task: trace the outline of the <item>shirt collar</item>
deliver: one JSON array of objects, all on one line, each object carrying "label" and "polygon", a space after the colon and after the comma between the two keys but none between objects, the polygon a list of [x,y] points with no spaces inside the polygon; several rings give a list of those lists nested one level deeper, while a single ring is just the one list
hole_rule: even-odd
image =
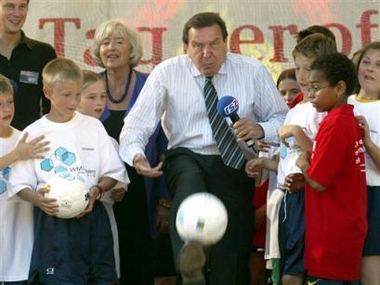
[{"label": "shirt collar", "polygon": [[[186,55],[187,61],[189,65],[190,71],[194,78],[195,77],[201,77],[203,76],[199,71],[196,66],[192,63],[192,61],[188,55]],[[217,74],[218,75],[227,74],[227,69],[226,67],[229,55],[229,51],[228,53],[227,51],[225,59],[222,65]]]},{"label": "shirt collar", "polygon": [[30,50],[31,49],[35,46],[36,42],[29,38],[25,35],[24,31],[21,31],[21,35],[19,45],[23,45],[27,46]]}]

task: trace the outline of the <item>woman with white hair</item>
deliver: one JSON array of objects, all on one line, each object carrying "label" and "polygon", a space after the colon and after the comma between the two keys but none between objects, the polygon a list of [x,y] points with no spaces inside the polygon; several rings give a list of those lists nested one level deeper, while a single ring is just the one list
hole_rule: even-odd
[{"label": "woman with white hair", "polygon": [[[163,177],[157,178],[147,178],[138,174],[135,169],[126,164],[131,183],[123,200],[113,206],[118,226],[120,249],[120,268],[121,273],[120,284],[151,284],[151,279],[158,276],[164,276],[175,275],[169,238],[168,231],[168,220],[170,200],[170,195],[167,190]],[[100,119],[103,123],[109,135],[119,141],[119,137],[124,121],[135,102],[149,74],[139,72],[134,68],[138,65],[143,53],[142,44],[138,32],[121,20],[110,20],[99,25],[95,32],[92,51],[95,62],[105,70],[101,72],[105,79],[107,95],[107,105]],[[167,146],[167,140],[159,123],[145,150],[146,159],[153,165],[157,165],[160,156]],[[155,249],[153,241],[165,239],[164,255],[167,259],[152,264],[150,260],[154,260]],[[168,265],[169,269],[163,273],[155,272],[155,267],[157,263],[161,265]]]}]

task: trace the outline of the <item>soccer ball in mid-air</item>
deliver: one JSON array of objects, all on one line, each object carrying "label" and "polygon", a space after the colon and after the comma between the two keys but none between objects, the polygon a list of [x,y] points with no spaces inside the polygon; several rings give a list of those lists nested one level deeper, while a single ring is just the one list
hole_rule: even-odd
[{"label": "soccer ball in mid-air", "polygon": [[226,230],[228,221],[228,217],[226,209],[222,201],[214,195],[206,192],[194,193],[188,197],[181,203],[176,216],[176,228],[181,239],[185,241],[194,240],[198,241],[204,245],[211,245],[217,243],[223,236]]},{"label": "soccer ball in mid-air", "polygon": [[79,215],[86,207],[88,203],[89,199],[89,190],[85,182],[78,178],[74,177],[69,173],[65,172],[61,172],[51,177],[47,182],[45,187],[47,190],[45,197],[57,199],[56,203],[59,205],[58,211],[55,215],[56,217],[64,219],[68,219],[73,218]]}]

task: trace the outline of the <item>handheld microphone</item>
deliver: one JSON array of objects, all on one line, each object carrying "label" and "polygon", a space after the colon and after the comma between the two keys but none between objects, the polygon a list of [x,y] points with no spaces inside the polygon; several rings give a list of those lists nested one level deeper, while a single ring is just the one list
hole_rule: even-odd
[{"label": "handheld microphone", "polygon": [[[239,104],[237,99],[231,96],[227,95],[220,98],[217,104],[217,109],[219,114],[224,117],[229,117],[233,123],[234,123],[240,119],[239,114],[238,116],[237,112],[239,108]],[[245,141],[248,147],[254,148],[254,140],[250,139],[249,139]]]}]

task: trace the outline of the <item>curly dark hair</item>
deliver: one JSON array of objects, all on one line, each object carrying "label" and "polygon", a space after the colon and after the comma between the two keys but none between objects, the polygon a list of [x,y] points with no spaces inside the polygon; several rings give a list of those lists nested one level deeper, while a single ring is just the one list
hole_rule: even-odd
[{"label": "curly dark hair", "polygon": [[346,87],[345,95],[348,96],[352,94],[356,85],[357,79],[357,74],[355,66],[353,62],[345,55],[341,53],[337,52],[336,53],[332,53],[318,56],[315,60],[310,66],[310,70],[316,70],[321,72],[324,74],[324,78],[328,81],[330,86],[334,87],[337,86],[339,81],[343,81],[345,83]]}]

